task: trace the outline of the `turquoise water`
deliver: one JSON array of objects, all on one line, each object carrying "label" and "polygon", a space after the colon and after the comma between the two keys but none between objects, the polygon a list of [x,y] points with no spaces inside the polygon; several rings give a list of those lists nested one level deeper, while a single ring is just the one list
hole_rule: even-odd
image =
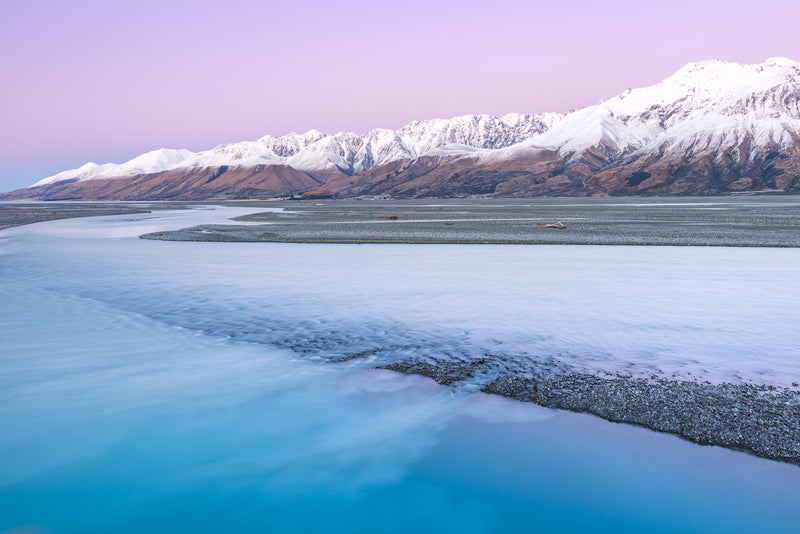
[{"label": "turquoise water", "polygon": [[[509,532],[795,532],[800,521],[800,468],[718,448],[697,446],[676,438],[583,415],[548,410],[477,393],[469,384],[447,389],[423,378],[373,370],[360,363],[330,364],[266,342],[241,341],[222,333],[250,314],[282,312],[282,317],[260,319],[287,336],[301,336],[309,327],[295,318],[324,304],[342,327],[357,328],[357,312],[331,308],[336,289],[324,284],[317,296],[256,310],[250,300],[257,282],[257,256],[283,253],[283,262],[295,261],[285,248],[222,248],[217,244],[169,244],[107,237],[102,231],[118,218],[49,223],[50,233],[24,228],[7,234],[0,251],[0,532]],[[368,283],[358,298],[341,305],[381,308],[385,294],[373,294]],[[416,332],[373,334],[433,338],[451,331],[419,327]],[[286,272],[313,272],[313,264],[286,265]],[[365,279],[383,276],[363,267]],[[317,281],[335,278],[336,273],[324,272]],[[414,317],[408,312],[401,318],[406,324]],[[277,276],[273,267],[262,276]]]}]

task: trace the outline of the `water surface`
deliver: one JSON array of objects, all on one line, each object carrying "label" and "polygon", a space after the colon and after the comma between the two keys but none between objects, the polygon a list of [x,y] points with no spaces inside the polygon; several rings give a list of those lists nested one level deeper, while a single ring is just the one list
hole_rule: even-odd
[{"label": "water surface", "polygon": [[[330,365],[326,354],[380,346],[373,359],[400,357],[411,351],[469,351],[486,346],[523,357],[557,350],[586,367],[626,368],[631,362],[662,371],[780,382],[796,377],[796,334],[786,326],[797,319],[794,251],[723,249],[686,254],[673,249],[557,247],[319,246],[262,244],[168,243],[137,240],[139,233],[180,227],[242,213],[242,209],[57,221],[18,228],[0,234],[0,481],[0,532],[172,532],[176,531],[335,532],[498,532],[517,531],[793,532],[800,517],[800,468],[585,416],[555,411],[476,393],[472,384],[446,389],[427,379],[374,370],[370,359]],[[766,357],[754,345],[768,342]]]}]

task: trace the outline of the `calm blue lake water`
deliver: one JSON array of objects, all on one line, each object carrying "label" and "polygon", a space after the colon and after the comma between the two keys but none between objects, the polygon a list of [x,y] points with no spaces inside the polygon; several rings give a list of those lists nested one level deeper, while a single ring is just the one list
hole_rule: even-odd
[{"label": "calm blue lake water", "polygon": [[[587,354],[616,354],[673,371],[706,368],[716,377],[752,372],[768,379],[792,374],[791,332],[772,335],[773,359],[754,361],[734,354],[797,317],[795,300],[785,296],[796,274],[793,251],[763,251],[772,261],[761,263],[753,250],[677,255],[660,251],[543,247],[397,247],[165,243],[131,238],[151,229],[188,226],[197,213],[55,221],[0,233],[0,532],[425,532],[796,532],[800,519],[800,468],[581,415],[548,410],[477,393],[471,384],[446,389],[426,379],[370,369],[370,363],[326,364],[324,351],[351,351],[374,342],[392,346],[412,340],[416,350],[460,350],[506,342],[514,351],[539,341],[541,351],[568,346],[569,337]],[[631,313],[650,302],[685,302],[702,332],[693,332],[679,310],[659,311],[645,319],[653,335],[643,336],[636,317],[606,333],[602,303],[614,301]],[[775,305],[745,327],[713,322],[713,313],[730,305],[729,293],[737,291],[745,309],[772,297]],[[661,280],[681,279],[681,287],[710,288],[695,299],[645,284],[645,265],[662,254]],[[555,273],[582,264],[568,289],[551,289],[552,282],[520,290],[530,271]],[[531,305],[565,318],[558,326],[531,326]],[[622,264],[629,270],[596,290],[586,272],[614,272]],[[502,255],[505,278],[485,270]],[[625,365],[627,360],[611,357],[586,366]],[[329,339],[316,351],[296,352],[316,339]],[[682,355],[696,345],[701,366]],[[758,266],[767,264],[773,283],[764,283]],[[658,331],[685,332],[683,342]]]}]

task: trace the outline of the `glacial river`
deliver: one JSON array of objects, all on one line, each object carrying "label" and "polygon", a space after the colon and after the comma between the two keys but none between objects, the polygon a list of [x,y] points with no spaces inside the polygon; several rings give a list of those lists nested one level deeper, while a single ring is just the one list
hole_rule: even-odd
[{"label": "glacial river", "polygon": [[[554,354],[589,370],[642,370],[671,376],[788,385],[799,379],[800,249],[434,245],[318,245],[160,242],[137,239],[140,234],[226,220],[249,209],[226,208],[53,221],[0,232],[0,533],[251,532],[795,532],[800,521],[800,468],[584,415],[550,410],[479,393],[474,383],[445,388],[428,379],[372,369],[378,363],[416,351]],[[333,364],[327,360],[370,349],[375,356]]]}]

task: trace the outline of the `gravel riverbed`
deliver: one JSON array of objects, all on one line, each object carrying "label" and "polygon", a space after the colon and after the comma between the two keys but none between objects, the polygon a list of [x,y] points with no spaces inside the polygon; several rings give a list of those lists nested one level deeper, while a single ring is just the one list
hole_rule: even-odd
[{"label": "gravel riverbed", "polygon": [[[597,198],[587,199],[387,201],[383,200],[250,202],[230,204],[253,209],[255,213],[239,217],[230,224],[201,225],[176,231],[158,232],[141,236],[146,239],[184,241],[324,243],[499,244],[664,245],[701,246],[800,247],[800,197],[782,196],[687,198]],[[511,368],[498,365],[500,356],[487,355],[440,358],[431,355],[392,362],[375,362],[381,368],[427,376],[444,385],[468,384],[483,391],[552,408],[591,413],[612,421],[634,424],[677,435],[694,442],[746,451],[756,455],[800,465],[800,388],[745,383],[714,383],[670,378],[664,375],[640,376],[586,372],[545,361],[529,361]],[[141,213],[156,209],[179,209],[189,205],[160,203],[4,203],[0,205],[0,228],[58,218]],[[383,351],[380,347],[351,356],[356,361]],[[547,228],[561,222],[566,228]]]},{"label": "gravel riverbed", "polygon": [[[800,196],[749,196],[745,197],[537,199],[491,199],[404,201],[374,200],[350,201],[291,201],[249,204],[256,210],[259,206],[270,207],[269,211],[238,217],[230,224],[201,225],[176,231],[145,234],[142,238],[182,241],[325,243],[492,244],[551,244],[794,247],[800,246]],[[565,228],[551,228],[560,224]]]}]

